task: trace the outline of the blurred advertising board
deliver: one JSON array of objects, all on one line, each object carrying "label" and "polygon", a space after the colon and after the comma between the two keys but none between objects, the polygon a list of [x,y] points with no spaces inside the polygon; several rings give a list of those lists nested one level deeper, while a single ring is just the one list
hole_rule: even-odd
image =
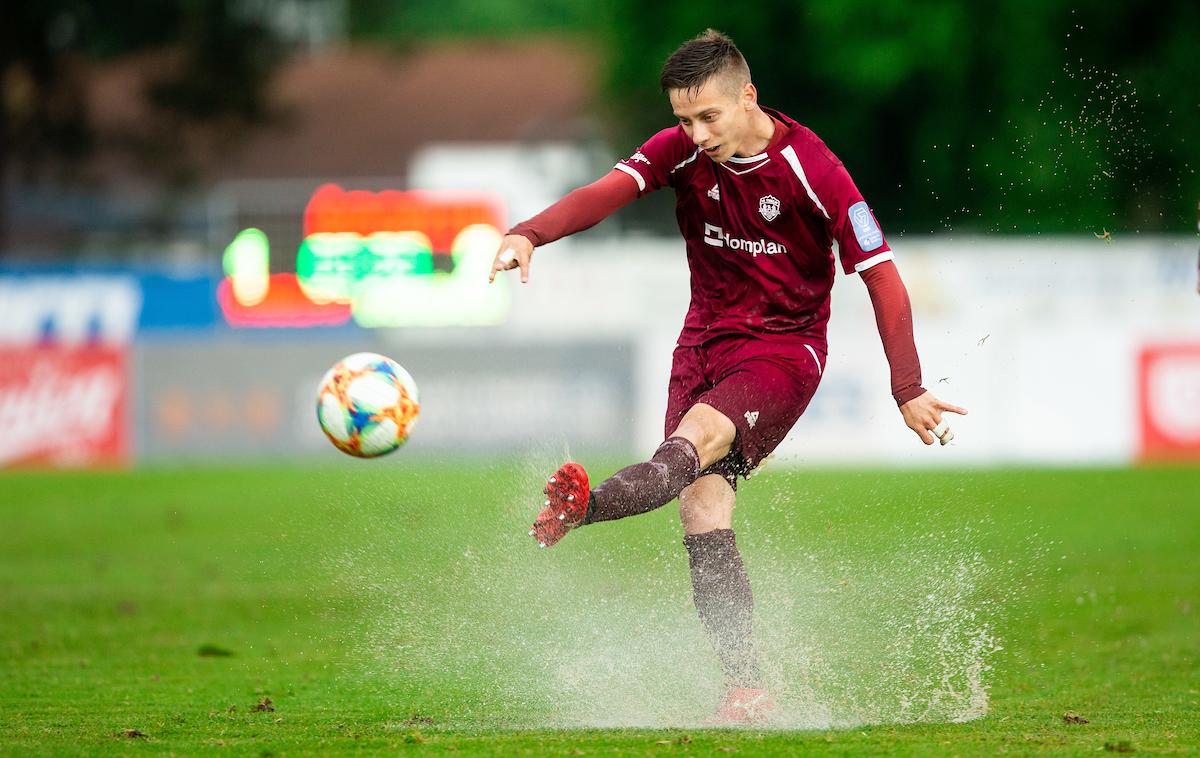
[{"label": "blurred advertising board", "polygon": [[1200,461],[1200,341],[1190,343],[1158,344],[1144,347],[1140,353],[1138,376],[1139,458],[1148,461],[1191,459]]},{"label": "blurred advertising board", "polygon": [[299,245],[270,241],[263,230],[249,226],[236,234],[222,253],[220,266],[155,267],[0,265],[0,342],[26,344],[47,340],[75,344],[96,340],[128,344],[135,336],[159,331],[339,327],[389,328],[491,326],[505,322],[511,306],[511,288],[488,286],[487,278],[506,220],[503,202],[494,194],[483,192],[344,189],[333,183],[315,187],[305,206],[273,220],[299,233]]},{"label": "blurred advertising board", "polygon": [[405,449],[396,456],[474,454],[486,456],[509,455],[543,444],[561,453],[567,445],[602,451],[626,450],[633,411],[633,383],[630,352],[622,343],[449,344],[425,341],[411,345],[321,340],[306,343],[254,340],[250,341],[209,341],[177,345],[156,341],[137,347],[140,389],[135,400],[136,449],[140,460],[160,460],[194,456],[217,458],[322,456],[336,462],[344,459],[323,436],[316,419],[316,392],[322,374],[344,355],[361,351],[381,352],[401,362],[415,378],[420,390],[421,416]]},{"label": "blurred advertising board", "polygon": [[[1194,287],[1195,241],[1183,238],[1097,240],[926,238],[893,240],[897,262],[911,296],[925,386],[941,399],[970,409],[968,417],[949,417],[958,439],[947,448],[926,449],[904,425],[888,393],[888,372],[864,287],[855,277],[840,277],[834,289],[828,369],[813,404],[814,416],[800,419],[787,450],[796,460],[841,463],[855,459],[919,465],[1015,464],[1114,465],[1165,458],[1200,462],[1196,357],[1190,346],[1200,344],[1200,300]],[[853,390],[855,402],[841,401]]]},{"label": "blurred advertising board", "polygon": [[0,344],[130,344],[137,336],[162,332],[172,335],[191,330],[212,330],[217,324],[216,290],[219,278],[197,267],[174,271],[160,269],[86,266],[75,267],[9,266],[0,268]]},{"label": "blurred advertising board", "polygon": [[0,347],[0,466],[119,466],[125,464],[129,455],[126,408],[128,398],[127,349],[123,347],[77,346]]},{"label": "blurred advertising board", "polygon": [[[958,438],[949,447],[927,449],[904,424],[889,392],[889,372],[867,290],[858,276],[837,276],[832,295],[828,362],[812,404],[779,448],[776,462],[852,467],[858,465],[949,466],[998,464],[1117,465],[1168,455],[1174,460],[1200,461],[1200,449],[1191,443],[1197,411],[1192,354],[1175,348],[1143,357],[1146,345],[1200,345],[1200,303],[1195,284],[1196,253],[1194,239],[1122,237],[1110,243],[1094,239],[899,237],[892,240],[897,263],[911,298],[925,387],[947,402],[968,408],[969,416],[950,419]],[[661,436],[671,350],[688,303],[687,272],[680,243],[663,240],[631,240],[623,244],[576,245],[567,251],[549,253],[535,262],[535,279],[519,293],[508,329],[525,334],[639,334],[637,449],[650,449]],[[550,277],[567,289],[575,282],[587,284],[558,297],[542,283]]]},{"label": "blurred advertising board", "polygon": [[[426,242],[387,230],[394,214],[423,212],[420,198],[327,190],[307,226],[309,246],[283,291],[274,290],[279,271],[265,262],[265,240],[249,235],[226,274],[208,270],[0,267],[0,344],[6,352],[4,381],[6,450],[0,464],[24,460],[102,462],[183,458],[332,454],[314,419],[315,384],[329,365],[348,353],[367,348],[394,357],[413,373],[422,390],[423,414],[407,452],[493,454],[545,445],[626,453],[648,452],[660,441],[671,352],[689,301],[687,265],[679,240],[634,238],[548,246],[525,286],[504,275],[491,286],[466,261],[495,243],[461,235],[478,220],[469,208]],[[825,374],[811,406],[779,449],[776,460],[811,465],[1117,464],[1162,459],[1199,461],[1200,299],[1195,291],[1195,245],[1191,239],[1080,240],[907,237],[894,240],[896,259],[911,297],[926,387],[945,400],[971,409],[969,417],[952,420],[958,438],[950,448],[929,450],[904,426],[889,393],[889,375],[867,293],[858,276],[836,277]],[[100,454],[84,443],[40,441],[24,420],[41,381],[68,393],[90,363],[70,363],[77,354],[116,366],[135,421],[123,436],[99,423]],[[452,269],[497,301],[483,300],[446,278]],[[237,301],[236,322],[257,328],[234,328],[220,292]],[[455,259],[455,243],[469,242],[469,255]]]}]

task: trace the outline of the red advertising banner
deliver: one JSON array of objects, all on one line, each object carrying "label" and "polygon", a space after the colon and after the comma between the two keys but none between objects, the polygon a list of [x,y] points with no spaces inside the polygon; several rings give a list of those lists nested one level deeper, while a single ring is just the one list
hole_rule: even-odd
[{"label": "red advertising banner", "polygon": [[1139,456],[1142,460],[1200,460],[1200,343],[1179,343],[1145,346],[1140,354],[1138,372],[1138,398],[1140,439]]},{"label": "red advertising banner", "polygon": [[60,346],[12,347],[0,346],[0,467],[29,465],[75,467],[124,465],[128,456],[127,404],[128,384],[126,367],[127,351],[124,347],[70,347]]}]

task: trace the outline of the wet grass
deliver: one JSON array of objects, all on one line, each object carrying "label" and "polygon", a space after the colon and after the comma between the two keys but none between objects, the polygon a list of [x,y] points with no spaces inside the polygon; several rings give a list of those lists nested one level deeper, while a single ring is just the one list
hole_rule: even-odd
[{"label": "wet grass", "polygon": [[[716,670],[691,617],[685,560],[671,506],[642,518],[584,529],[550,552],[531,548],[523,529],[541,464],[438,466],[401,459],[383,464],[322,469],[237,467],[84,474],[4,474],[0,489],[0,752],[69,754],[225,751],[271,755],[387,750],[468,755],[705,754],[1076,754],[1095,751],[1194,752],[1200,740],[1200,469],[772,472],[742,486],[737,531],[758,596],[760,629],[794,728],[770,730],[697,729],[716,692]],[[971,713],[960,659],[946,660],[976,628],[1003,650],[977,650],[988,706]],[[934,601],[929,612],[913,608],[917,591]]]}]

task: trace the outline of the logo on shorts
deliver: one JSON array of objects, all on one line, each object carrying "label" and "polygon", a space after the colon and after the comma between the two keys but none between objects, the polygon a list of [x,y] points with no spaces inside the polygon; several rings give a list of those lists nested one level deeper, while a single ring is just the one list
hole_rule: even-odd
[{"label": "logo on shorts", "polygon": [[759,212],[767,222],[772,221],[780,215],[781,211],[781,204],[779,199],[772,195],[768,195],[760,198],[759,205]]},{"label": "logo on shorts", "polygon": [[755,425],[759,417],[759,411],[747,411],[744,415],[750,429],[752,429]]},{"label": "logo on shorts", "polygon": [[712,188],[707,192],[707,196],[714,201],[720,202],[720,194],[718,185],[714,184]]},{"label": "logo on shorts", "polygon": [[634,162],[643,162],[650,166],[650,162],[643,153],[639,150],[631,156],[630,160]]}]

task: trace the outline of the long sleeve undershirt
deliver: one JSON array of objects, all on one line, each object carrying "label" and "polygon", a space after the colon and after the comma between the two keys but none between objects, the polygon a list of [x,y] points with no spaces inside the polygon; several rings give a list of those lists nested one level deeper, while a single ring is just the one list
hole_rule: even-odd
[{"label": "long sleeve undershirt", "polygon": [[590,228],[637,198],[638,188],[633,178],[615,169],[596,181],[573,191],[537,215],[513,227],[508,233],[524,236],[536,247],[544,245],[574,233]]},{"label": "long sleeve undershirt", "polygon": [[875,313],[877,325],[891,372],[891,391],[898,406],[923,394],[925,390],[921,385],[921,369],[914,338],[911,306],[907,291],[893,261],[888,260],[868,268],[860,274],[867,287]]},{"label": "long sleeve undershirt", "polygon": [[[911,306],[906,289],[893,261],[885,261],[862,272],[861,276],[867,286],[876,316],[877,325],[891,372],[891,391],[898,406],[926,392],[921,385],[921,370],[914,339]],[[615,169],[598,180],[573,191],[537,215],[513,227],[508,233],[525,236],[536,248],[593,226],[638,198],[638,187],[630,176]]]}]

